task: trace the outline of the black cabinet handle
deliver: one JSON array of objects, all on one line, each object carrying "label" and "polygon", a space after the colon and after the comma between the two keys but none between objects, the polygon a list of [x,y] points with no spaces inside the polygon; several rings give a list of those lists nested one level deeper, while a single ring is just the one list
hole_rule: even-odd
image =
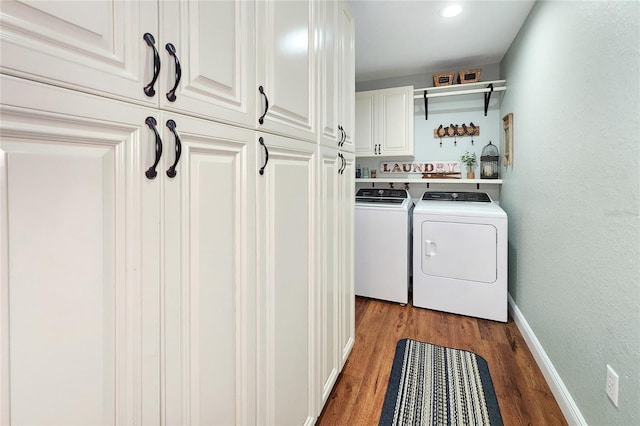
[{"label": "black cabinet handle", "polygon": [[259,119],[259,124],[263,124],[264,122],[264,118],[268,112],[269,106],[268,98],[264,90],[263,86],[259,86],[258,90],[263,96],[265,100],[265,109],[263,114],[262,115]]},{"label": "black cabinet handle", "polygon": [[150,116],[146,118],[145,122],[150,129],[152,129],[155,135],[155,159],[154,164],[144,173],[148,179],[154,179],[157,175],[156,168],[160,160],[162,153],[162,143],[161,138],[156,127],[157,123],[156,119]]},{"label": "black cabinet handle", "polygon": [[263,137],[259,137],[259,143],[264,147],[265,153],[265,162],[263,166],[259,169],[259,173],[260,175],[264,175],[264,171],[266,167],[269,160],[269,153],[266,145],[265,145]]},{"label": "black cabinet handle", "polygon": [[173,165],[169,167],[166,173],[169,178],[174,178],[176,175],[176,167],[180,159],[181,155],[181,141],[179,136],[176,130],[176,125],[175,121],[170,119],[166,123],[166,125],[174,135],[175,141],[175,160]]},{"label": "black cabinet handle", "polygon": [[346,133],[341,125],[339,125],[338,128],[339,129],[341,133],[341,137],[339,142],[337,146],[342,147],[346,139]]},{"label": "black cabinet handle", "polygon": [[177,56],[176,50],[174,45],[168,42],[165,47],[169,54],[174,58],[175,66],[175,82],[173,88],[165,95],[170,102],[174,102],[176,99],[175,93],[178,87],[179,83],[181,79],[181,66]]},{"label": "black cabinet handle", "polygon": [[155,47],[155,40],[153,36],[149,33],[145,33],[143,37],[148,46],[149,46],[153,49],[154,59],[154,73],[151,82],[147,84],[144,88],[144,92],[147,96],[152,97],[155,95],[155,91],[154,86],[160,72],[160,58],[157,50]]},{"label": "black cabinet handle", "polygon": [[342,164],[338,172],[338,173],[342,175],[343,174],[346,167],[346,160],[342,154],[340,153],[338,154],[341,160]]}]

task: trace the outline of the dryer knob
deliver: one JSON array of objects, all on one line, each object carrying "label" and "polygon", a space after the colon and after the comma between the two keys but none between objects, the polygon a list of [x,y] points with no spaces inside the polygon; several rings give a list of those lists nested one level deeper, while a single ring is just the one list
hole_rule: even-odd
[{"label": "dryer knob", "polygon": [[454,193],[451,194],[451,196],[454,201],[458,199],[459,195],[459,194],[454,192]]}]

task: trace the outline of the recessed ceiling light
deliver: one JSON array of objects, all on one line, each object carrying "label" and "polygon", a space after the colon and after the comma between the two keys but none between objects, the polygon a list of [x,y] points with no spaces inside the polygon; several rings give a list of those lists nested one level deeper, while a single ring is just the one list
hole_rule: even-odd
[{"label": "recessed ceiling light", "polygon": [[462,8],[460,5],[456,4],[451,4],[443,9],[441,12],[441,16],[448,18],[450,17],[454,17],[458,15],[462,12]]}]

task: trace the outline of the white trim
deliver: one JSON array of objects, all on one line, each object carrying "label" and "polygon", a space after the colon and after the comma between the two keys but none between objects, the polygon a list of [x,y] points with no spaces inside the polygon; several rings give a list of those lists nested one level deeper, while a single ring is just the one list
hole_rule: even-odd
[{"label": "white trim", "polygon": [[540,342],[537,338],[513,299],[509,293],[508,300],[509,310],[513,318],[529,349],[533,355],[565,417],[569,425],[587,425],[586,421],[548,356]]}]

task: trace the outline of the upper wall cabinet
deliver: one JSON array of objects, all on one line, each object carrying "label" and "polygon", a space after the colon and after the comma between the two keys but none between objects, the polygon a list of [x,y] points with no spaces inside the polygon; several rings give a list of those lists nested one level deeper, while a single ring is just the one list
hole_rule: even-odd
[{"label": "upper wall cabinet", "polygon": [[317,2],[265,0],[256,3],[256,37],[257,83],[254,89],[258,98],[257,105],[258,120],[256,124],[259,130],[277,133],[316,142],[315,102],[316,82],[316,62],[315,31],[317,8]]},{"label": "upper wall cabinet", "polygon": [[356,93],[355,102],[356,128],[355,150],[356,156],[362,157],[383,156],[413,156],[414,152],[413,109],[413,85],[394,88],[369,91]]},{"label": "upper wall cabinet", "polygon": [[320,24],[319,85],[320,144],[330,147],[338,147],[347,152],[353,152],[354,112],[355,73],[354,60],[354,22],[347,2],[320,2],[319,16]]},{"label": "upper wall cabinet", "polygon": [[144,33],[149,33],[156,49],[160,49],[158,35],[158,3],[151,1],[97,1],[85,2],[53,1],[25,1],[3,0],[0,5],[0,48],[3,52],[0,72],[78,90],[150,105],[157,103],[157,97],[148,97],[142,89],[153,77],[154,63],[153,56],[143,37]]},{"label": "upper wall cabinet", "polygon": [[343,136],[342,149],[353,153],[355,149],[354,143],[355,125],[354,97],[355,89],[355,26],[353,17],[346,1],[340,6],[339,15],[339,22],[341,34],[339,74],[340,82],[340,99],[339,121]]},{"label": "upper wall cabinet", "polygon": [[4,73],[104,96],[252,127],[255,121],[255,89],[253,32],[254,6],[252,2],[152,1],[121,1],[109,0],[86,2],[50,1],[2,1],[0,8],[2,63],[0,70]]},{"label": "upper wall cabinet", "polygon": [[[255,127],[255,101],[258,95],[255,86],[254,21],[254,3],[249,1],[210,1],[191,0],[187,1],[159,1],[161,42],[156,48],[161,50],[162,68],[159,80],[158,96],[161,108],[250,127]],[[149,46],[146,54],[149,61],[152,57],[152,50]]]}]

